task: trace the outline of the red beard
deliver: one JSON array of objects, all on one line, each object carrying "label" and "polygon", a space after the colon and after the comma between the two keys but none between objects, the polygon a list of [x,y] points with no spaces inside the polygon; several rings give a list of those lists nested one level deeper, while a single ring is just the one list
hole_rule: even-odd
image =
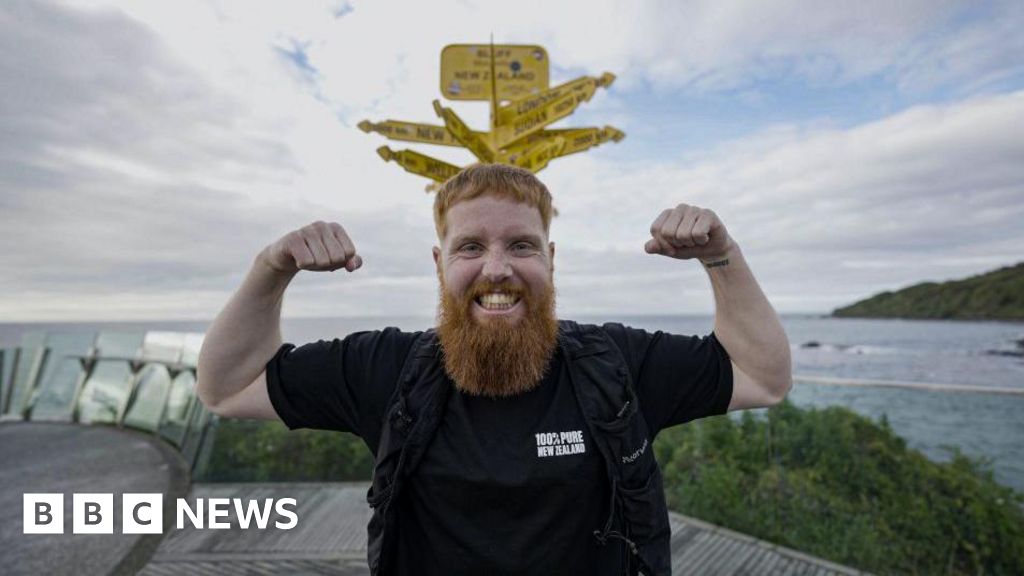
[{"label": "red beard", "polygon": [[[557,342],[558,325],[555,313],[554,288],[550,289],[541,294],[533,295],[513,285],[482,282],[474,285],[458,300],[447,291],[442,277],[437,331],[442,350],[445,370],[458,389],[467,394],[491,397],[509,397],[524,393],[538,386],[548,370]],[[481,322],[471,314],[477,297],[493,291],[500,291],[520,297],[526,313],[515,325],[502,317],[493,317]]]}]

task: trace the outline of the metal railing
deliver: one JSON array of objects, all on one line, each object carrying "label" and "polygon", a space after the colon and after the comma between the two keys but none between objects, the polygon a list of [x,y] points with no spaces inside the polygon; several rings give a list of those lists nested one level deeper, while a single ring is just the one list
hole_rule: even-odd
[{"label": "metal railing", "polygon": [[[25,334],[21,347],[0,349],[0,421],[40,421],[112,426],[137,430],[156,435],[177,448],[187,463],[193,478],[201,476],[208,464],[219,419],[204,407],[195,394],[196,369],[195,362],[201,335],[178,333],[113,334],[100,332],[93,335],[85,352],[75,352],[68,342],[50,341],[55,335],[40,333]],[[180,340],[179,347],[150,338],[152,334]]]}]

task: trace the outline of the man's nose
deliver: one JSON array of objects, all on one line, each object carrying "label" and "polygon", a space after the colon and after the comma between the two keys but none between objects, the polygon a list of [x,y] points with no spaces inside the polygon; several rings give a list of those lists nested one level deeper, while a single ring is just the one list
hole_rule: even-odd
[{"label": "man's nose", "polygon": [[512,271],[508,259],[505,254],[493,252],[486,256],[482,271],[482,275],[488,280],[492,282],[496,282],[504,280],[512,276]]}]

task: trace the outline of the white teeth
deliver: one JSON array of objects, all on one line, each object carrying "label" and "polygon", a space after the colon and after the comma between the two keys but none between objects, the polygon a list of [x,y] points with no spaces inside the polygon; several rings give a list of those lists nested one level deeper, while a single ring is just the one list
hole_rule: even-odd
[{"label": "white teeth", "polygon": [[481,296],[478,300],[485,309],[492,310],[500,310],[509,308],[515,304],[518,300],[518,298],[509,294],[501,293],[490,293]]}]

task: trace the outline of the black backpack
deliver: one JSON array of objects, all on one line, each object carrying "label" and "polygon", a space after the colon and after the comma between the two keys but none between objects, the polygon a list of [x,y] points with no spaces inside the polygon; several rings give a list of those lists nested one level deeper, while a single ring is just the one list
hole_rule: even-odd
[{"label": "black backpack", "polygon": [[[627,365],[621,352],[607,331],[625,329],[619,324],[607,324],[601,327],[560,320],[558,342],[567,362],[569,377],[590,433],[605,461],[610,487],[607,521],[604,526],[595,527],[594,536],[603,546],[615,542],[625,547],[627,562],[622,574],[634,575],[640,573],[659,576],[671,574],[669,542],[671,535],[660,470],[653,453],[652,437],[640,410]],[[413,345],[402,370],[399,382],[386,411],[371,485],[366,499],[374,511],[368,527],[368,562],[372,575],[379,576],[389,574],[395,552],[393,535],[397,528],[397,497],[419,464],[443,416],[451,385],[443,370],[438,339],[434,330],[423,333]]]}]

